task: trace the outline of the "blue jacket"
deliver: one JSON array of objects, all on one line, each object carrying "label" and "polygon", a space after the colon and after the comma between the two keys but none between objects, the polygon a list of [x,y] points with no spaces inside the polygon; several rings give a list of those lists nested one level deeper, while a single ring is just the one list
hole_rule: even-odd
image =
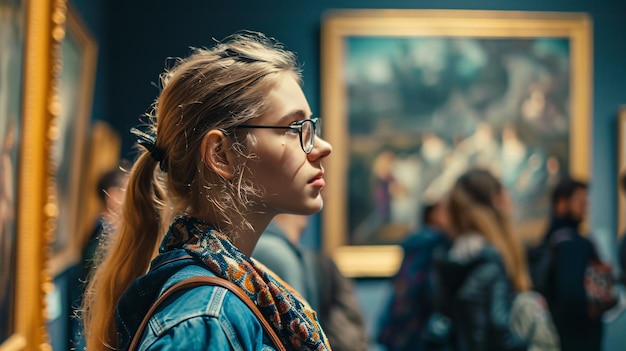
[{"label": "blue jacket", "polygon": [[[236,295],[224,288],[213,286],[201,286],[177,292],[166,300],[152,316],[144,331],[138,350],[144,351],[153,350],[276,350],[254,314]],[[192,258],[180,260],[182,256],[188,255],[185,250],[179,249],[162,254],[153,260],[149,273],[139,278],[129,287],[120,300],[116,308],[116,321],[121,350],[126,350],[141,321],[153,303],[164,290],[187,278],[203,275],[214,276],[212,272],[198,260]]]}]

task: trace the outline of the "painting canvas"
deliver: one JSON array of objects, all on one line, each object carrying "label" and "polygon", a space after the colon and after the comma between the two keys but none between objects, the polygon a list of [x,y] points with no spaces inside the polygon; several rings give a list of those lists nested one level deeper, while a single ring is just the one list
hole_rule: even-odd
[{"label": "painting canvas", "polygon": [[21,128],[21,112],[22,68],[25,32],[25,7],[23,2],[19,0],[0,0],[0,154],[0,300],[0,344],[7,340],[15,331],[14,316],[16,278],[17,206],[17,184],[19,168],[19,151]]},{"label": "painting canvas", "polygon": [[[420,213],[423,206],[443,198],[459,176],[468,169],[477,167],[488,169],[498,176],[509,190],[515,207],[514,216],[515,228],[522,239],[533,239],[543,233],[549,208],[548,193],[560,176],[585,169],[586,156],[571,152],[573,131],[581,129],[588,114],[575,109],[580,92],[574,88],[589,76],[575,77],[575,65],[585,65],[579,54],[581,43],[572,30],[576,17],[544,18],[526,14],[518,14],[506,21],[510,14],[498,12],[446,11],[431,12],[409,11],[357,11],[338,14],[327,18],[323,48],[325,60],[323,113],[327,140],[335,146],[335,155],[329,159],[329,188],[336,182],[344,187],[326,191],[330,194],[325,211],[324,239],[344,233],[343,242],[335,241],[331,251],[358,253],[360,248],[395,246],[421,226]],[[533,29],[533,20],[544,20],[545,33]],[[550,27],[560,19],[564,30],[559,33],[550,32]],[[340,263],[362,262],[353,256],[348,258],[339,256]],[[399,257],[380,262],[397,264]],[[453,24],[466,26],[455,33]],[[480,21],[472,22],[482,17],[483,28],[475,27]],[[585,18],[580,16],[577,21],[584,26]],[[518,24],[528,22],[528,31]],[[387,274],[394,271],[389,265]]]}]

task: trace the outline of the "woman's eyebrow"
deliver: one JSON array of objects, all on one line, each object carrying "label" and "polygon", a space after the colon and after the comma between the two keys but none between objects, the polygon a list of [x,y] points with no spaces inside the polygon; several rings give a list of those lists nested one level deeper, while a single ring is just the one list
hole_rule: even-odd
[{"label": "woman's eyebrow", "polygon": [[291,112],[284,116],[280,118],[280,120],[281,122],[288,119],[292,119],[292,118],[296,117],[299,119],[306,119],[307,117],[307,113],[306,113],[302,110],[298,110]]}]

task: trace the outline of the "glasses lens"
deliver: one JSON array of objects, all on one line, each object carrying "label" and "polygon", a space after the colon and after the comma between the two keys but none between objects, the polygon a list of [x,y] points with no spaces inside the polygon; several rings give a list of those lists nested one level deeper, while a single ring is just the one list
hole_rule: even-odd
[{"label": "glasses lens", "polygon": [[306,153],[310,153],[313,149],[315,133],[314,129],[315,129],[313,121],[309,120],[305,120],[302,125],[301,132],[302,143],[303,151]]}]

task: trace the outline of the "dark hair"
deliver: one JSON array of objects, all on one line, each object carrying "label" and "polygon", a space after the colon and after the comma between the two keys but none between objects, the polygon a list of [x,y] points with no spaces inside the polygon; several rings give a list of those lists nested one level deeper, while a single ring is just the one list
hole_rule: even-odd
[{"label": "dark hair", "polygon": [[570,199],[576,190],[588,188],[588,184],[584,182],[566,176],[560,179],[560,180],[555,187],[552,192],[551,199],[551,205],[554,210],[559,200],[564,199]]},{"label": "dark hair", "polygon": [[421,217],[422,225],[427,225],[432,224],[432,215],[435,210],[439,204],[439,202],[428,202],[430,203],[425,203],[423,207],[422,208],[422,212]]},{"label": "dark hair", "polygon": [[112,188],[116,187],[120,188],[124,186],[124,181],[127,176],[127,171],[126,171],[119,167],[118,167],[103,174],[99,179],[97,185],[98,198],[104,203],[106,200],[107,195],[107,191]]},{"label": "dark hair", "polygon": [[459,189],[463,189],[472,201],[476,203],[489,208],[493,208],[493,197],[501,192],[503,186],[499,179],[486,169],[471,169],[458,178],[456,185]]},{"label": "dark hair", "polygon": [[[453,234],[462,234],[475,231],[482,232],[488,231],[483,229],[485,223],[490,223],[503,220],[502,211],[496,207],[493,201],[494,197],[502,192],[503,187],[498,178],[494,176],[491,172],[481,169],[471,169],[459,177],[451,191],[448,204],[448,209],[451,217],[450,222]],[[499,232],[504,230],[498,229],[491,232]]]}]

